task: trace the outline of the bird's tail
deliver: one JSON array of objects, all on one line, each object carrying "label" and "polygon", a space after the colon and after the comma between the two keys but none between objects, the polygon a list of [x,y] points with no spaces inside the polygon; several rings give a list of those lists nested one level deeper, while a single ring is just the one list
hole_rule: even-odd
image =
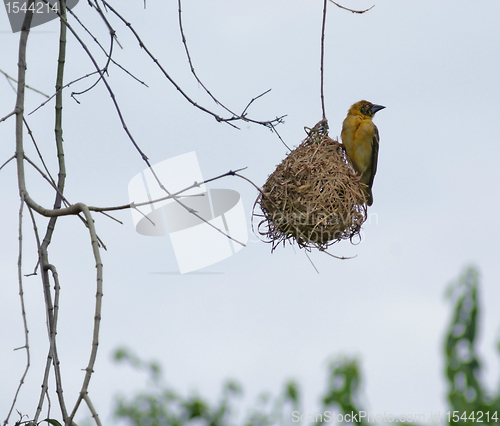
[{"label": "bird's tail", "polygon": [[373,204],[373,198],[372,189],[369,187],[367,187],[366,190],[367,201],[367,205],[370,206]]}]

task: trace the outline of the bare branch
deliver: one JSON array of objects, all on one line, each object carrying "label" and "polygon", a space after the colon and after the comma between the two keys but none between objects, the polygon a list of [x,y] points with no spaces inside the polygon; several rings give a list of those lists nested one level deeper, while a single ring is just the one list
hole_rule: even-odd
[{"label": "bare branch", "polygon": [[34,422],[37,422],[43,408],[44,398],[49,396],[48,391],[48,379],[52,362],[52,348],[49,348],[43,378],[41,388],[42,388],[36,412],[34,418]]},{"label": "bare branch", "polygon": [[264,92],[251,99],[247,105],[244,109],[240,116],[243,117],[245,117],[247,111],[254,101],[258,99],[271,91],[273,89],[269,89]]},{"label": "bare branch", "polygon": [[99,417],[97,412],[94,407],[88,394],[87,392],[83,397],[86,403],[97,426],[102,426],[102,424]]},{"label": "bare branch", "polygon": [[[149,87],[147,84],[135,76],[129,71],[112,58],[106,51],[104,47],[102,46],[98,40],[92,33],[83,23],[78,17],[72,10],[73,9],[67,9],[70,13],[77,21],[93,40],[100,48],[113,64],[119,67],[119,68],[141,84],[147,87]],[[116,36],[116,32],[111,27],[108,21],[106,20],[108,27],[112,32],[114,37],[118,44],[119,44]],[[103,19],[106,19],[99,7],[98,11]]]},{"label": "bare branch", "polygon": [[11,161],[16,158],[14,154],[12,157],[11,157],[7,160],[0,166],[0,170],[5,166]]},{"label": "bare branch", "polygon": [[[191,185],[177,192],[155,200],[141,203],[132,203],[119,206],[109,207],[98,207],[88,206],[89,211],[99,212],[121,210],[132,208],[136,208],[137,206],[148,205],[172,198],[205,223],[212,225],[208,221],[200,216],[194,211],[188,207],[179,200],[179,195],[188,190],[199,186],[204,183],[227,176],[239,176],[236,172],[244,169],[240,169],[236,171],[230,171],[217,177],[209,179],[203,182],[195,182]],[[77,203],[65,208],[53,209],[46,209],[38,204],[29,196],[27,192],[23,192],[27,204],[38,213],[46,217],[55,217],[73,215],[77,215],[82,211],[78,206],[82,203]],[[245,244],[233,238],[216,227],[211,226],[216,230],[233,241],[245,247]]]},{"label": "bare branch", "polygon": [[[37,168],[44,178],[48,180],[50,184],[55,188],[53,189],[57,188],[55,181],[52,176],[45,162],[37,143],[35,139],[32,131],[25,118],[26,117],[23,117],[23,121],[26,128],[29,136],[37,153],[40,160],[48,176],[49,177],[46,176]],[[30,162],[36,167],[29,159],[25,156],[25,160],[26,159]]]},{"label": "bare branch", "polygon": [[81,95],[88,92],[94,88],[100,82],[106,72],[106,74],[108,73],[108,69],[111,59],[112,51],[113,53],[114,38],[115,37],[111,36],[110,45],[110,49],[109,53],[106,53],[107,59],[107,61],[105,65],[99,72],[99,76],[97,80],[90,86],[84,90],[79,92],[72,92],[71,95],[72,98],[79,103],[75,96],[80,95]]},{"label": "bare branch", "polygon": [[[26,68],[27,68],[26,57],[26,52],[27,44],[33,12],[31,7],[34,3],[34,0],[29,0],[21,33],[19,45],[18,68],[18,80],[16,106],[16,154],[18,177],[18,183],[19,193],[22,200],[26,201],[29,197],[26,190],[24,166],[24,152],[23,137],[24,115],[24,103]],[[39,256],[42,274],[42,279],[46,304],[46,308],[50,340],[50,349],[52,354],[60,407],[66,424],[68,424],[65,403],[62,394],[61,380],[59,364],[55,343],[55,331],[53,325],[53,314],[50,291],[50,286],[45,267],[48,263],[46,256],[46,252],[40,244],[36,227],[36,223],[32,215],[35,231],[35,235],[39,249]]]},{"label": "bare branch", "polygon": [[336,259],[343,260],[349,260],[354,258],[358,256],[356,255],[351,257],[339,256],[334,255],[328,252],[324,249],[319,249],[319,251],[324,253]]},{"label": "bare branch", "polygon": [[[24,98],[26,83],[25,79],[27,66],[26,61],[26,49],[33,12],[27,9],[21,32],[19,47],[18,74],[17,85],[17,94],[15,112],[16,110],[16,157],[18,169],[18,184],[21,197],[23,197],[22,193],[26,190],[24,176],[24,166],[23,162],[24,158],[23,135],[24,102]],[[29,0],[29,6],[34,5],[34,0]]]},{"label": "bare branch", "polygon": [[42,103],[36,108],[29,113],[27,114],[29,115],[33,114],[35,112],[46,104],[52,99],[61,91],[65,88],[70,86],[75,83],[79,81],[89,77],[99,72],[100,71],[94,71],[94,72],[87,74],[68,83],[59,89],[45,101]]},{"label": "bare branch", "polygon": [[[54,181],[51,176],[48,177],[33,161],[28,158],[30,157],[24,156],[25,160],[45,179],[60,196],[63,202],[66,206],[70,206],[71,204],[63,194],[62,194]],[[119,223],[123,224],[122,222],[115,218],[102,212],[105,215]],[[99,236],[98,237],[99,242],[104,249],[107,250],[105,245]],[[84,218],[78,214],[78,216],[85,225],[87,226],[86,222]]]},{"label": "bare branch", "polygon": [[[181,94],[185,99],[195,107],[212,116],[219,122],[224,122],[228,124],[232,124],[229,122],[240,120],[257,124],[263,125],[269,128],[273,125],[279,124],[285,116],[277,117],[276,119],[265,121],[258,121],[230,112],[233,117],[224,118],[197,103],[188,96],[166,71],[155,56],[151,53],[135,30],[130,22],[129,22],[110,5],[106,0],[102,0],[103,4],[117,16],[129,29],[133,34],[139,43],[140,46],[148,55],[158,67],[164,75],[174,86]],[[210,94],[210,95],[215,102],[225,108],[223,105]],[[200,80],[196,77],[200,84],[207,90]],[[192,63],[190,62],[193,71]]]},{"label": "bare branch", "polygon": [[[57,318],[59,294],[59,282],[57,272],[53,266],[47,264],[47,251],[42,248],[35,218],[32,209],[28,208],[32,222],[33,230],[37,244],[38,254],[38,263],[42,265],[41,269],[41,273],[46,309],[47,325],[50,344],[41,388],[41,392],[34,420],[36,424],[41,413],[45,396],[49,399],[48,388],[48,381],[51,363],[53,363],[56,380],[56,390],[63,417],[66,421],[68,415],[63,395],[62,382],[59,359],[57,354],[56,339]],[[55,283],[55,299],[53,305],[50,290],[50,285],[47,271],[51,269]]]},{"label": "bare branch", "polygon": [[[83,212],[87,221],[96,268],[96,301],[94,319],[94,326],[92,342],[92,347],[88,365],[86,369],[86,373],[79,395],[69,419],[70,422],[72,422],[82,400],[84,399],[88,392],[88,386],[93,372],[93,368],[95,364],[99,342],[99,333],[101,317],[101,311],[103,291],[102,292],[103,274],[103,266],[100,255],[99,246],[94,225],[94,222],[88,207],[82,203],[74,205]],[[98,418],[94,417],[98,426],[101,426],[98,422]]]},{"label": "bare branch", "polygon": [[322,111],[323,117],[323,121],[326,121],[326,116],[324,98],[324,42],[325,34],[326,20],[327,4],[327,0],[324,0],[323,11],[322,27],[321,38],[321,48],[320,71],[320,91]]},{"label": "bare branch", "polygon": [[[18,81],[4,72],[5,71],[0,70],[0,73],[4,75],[8,80],[14,83],[18,83]],[[48,95],[28,85],[25,85],[25,87],[29,89],[46,97],[48,97]]]},{"label": "bare branch", "polygon": [[362,10],[360,11],[347,8],[339,4],[332,0],[330,0],[331,2],[340,8],[351,12],[361,14],[366,12],[372,9],[375,5],[374,5],[369,8],[365,10]]},{"label": "bare branch", "polygon": [[[172,194],[163,186],[145,154],[141,149],[128,128],[117,100],[109,82],[108,69],[112,63],[118,66],[138,81],[144,84],[112,59],[115,42],[119,44],[115,32],[103,11],[108,9],[121,19],[137,39],[140,45],[161,70],[165,76],[191,104],[220,121],[236,127],[233,123],[239,120],[264,125],[277,134],[275,126],[283,121],[284,115],[269,121],[258,121],[247,117],[247,113],[254,102],[269,92],[268,90],[250,100],[240,115],[236,114],[219,102],[203,84],[195,72],[182,27],[181,4],[179,0],[179,22],[190,67],[196,79],[217,104],[227,111],[231,117],[224,118],[196,103],[173,81],[156,59],[145,46],[134,29],[104,0],[88,0],[108,27],[111,40],[108,52],[71,10],[69,11],[104,53],[106,58],[104,66],[99,64],[80,36],[67,21],[65,1],[59,1],[60,32],[58,64],[54,96],[43,95],[49,98],[31,113],[37,111],[55,97],[55,141],[58,163],[58,175],[57,180],[52,177],[25,117],[25,91],[32,88],[26,85],[26,51],[33,13],[30,8],[37,0],[29,0],[19,43],[18,76],[16,80],[2,72],[11,86],[13,81],[17,83],[15,109],[0,121],[5,121],[12,116],[16,115],[15,137],[16,147],[15,154],[1,166],[0,170],[15,157],[17,165],[18,188],[21,202],[19,224],[19,254],[18,271],[20,282],[20,292],[26,343],[21,349],[27,350],[27,366],[16,393],[9,416],[13,409],[30,364],[27,323],[24,306],[21,274],[22,256],[22,213],[25,202],[31,218],[38,251],[38,261],[35,273],[39,270],[41,275],[46,312],[48,336],[50,344],[35,419],[26,423],[38,423],[41,414],[48,403],[48,417],[51,409],[48,387],[51,368],[54,373],[57,396],[65,426],[75,426],[74,418],[84,402],[88,407],[97,426],[102,425],[88,392],[89,384],[93,374],[98,350],[103,290],[103,267],[100,255],[100,243],[105,248],[97,235],[91,211],[104,214],[108,211],[134,208],[171,198],[185,209],[222,234],[240,245],[244,245],[210,223],[181,201],[185,191],[226,176],[234,176],[243,169],[228,172],[201,182],[195,182],[188,187]],[[70,204],[64,195],[66,172],[63,144],[63,89],[95,74],[96,80],[91,87],[80,93],[71,93],[75,96],[91,89],[101,82],[105,85],[125,133],[148,166],[161,189],[166,193],[165,197],[154,201],[106,208],[90,207],[82,203]],[[62,377],[56,339],[60,298],[60,284],[56,267],[49,262],[48,248],[51,243],[58,216],[77,215],[88,228],[96,269],[96,293],[92,342],[84,378],[75,405],[67,407],[63,393]],[[64,85],[64,77],[67,30],[71,31],[92,62],[95,71]],[[25,179],[26,162],[33,166],[55,191],[54,208],[48,209],[40,205],[30,196]],[[24,150],[26,128],[43,166],[39,167],[26,156]],[[44,238],[40,239],[35,212],[49,218]],[[50,5],[49,0],[41,0]],[[54,282],[53,293],[51,287]]]},{"label": "bare branch", "polygon": [[18,238],[19,242],[18,257],[18,275],[19,293],[23,323],[25,338],[25,343],[23,347],[16,349],[26,349],[26,366],[23,374],[21,377],[20,382],[15,393],[12,404],[3,425],[7,425],[11,414],[14,408],[20,391],[30,367],[30,355],[27,320],[24,299],[22,265],[22,244],[23,240],[22,227],[22,218],[23,214],[24,200],[21,198],[19,210],[18,227]]},{"label": "bare branch", "polygon": [[[114,93],[106,79],[104,75],[104,71],[100,68],[96,60],[86,45],[78,34],[73,28],[67,21],[66,17],[61,15],[61,13],[57,12],[62,22],[64,22],[66,28],[69,29],[78,41],[83,49],[87,54],[107,89],[120,120],[121,124],[130,140],[145,162],[150,166],[148,158],[142,150],[141,150],[127,126],[117,101]],[[45,3],[51,5],[47,0],[41,0]]]},{"label": "bare branch", "polygon": [[[230,171],[227,173],[200,183],[196,182],[189,186],[177,192],[155,200],[136,204],[134,203],[111,207],[98,207],[88,206],[89,211],[99,212],[121,210],[132,208],[143,205],[147,205],[169,199],[173,199],[180,204],[205,223],[211,225],[211,224],[191,209],[183,204],[178,198],[181,193],[193,188],[198,187],[203,183],[212,181],[221,177],[237,175],[236,172]],[[38,204],[24,191],[23,193],[27,204],[38,213],[46,217],[55,217],[73,215],[77,215],[83,210],[78,206],[82,203],[77,203],[65,208],[53,209],[46,209]],[[245,247],[245,244],[233,238],[217,228],[212,227],[233,241]]]},{"label": "bare branch", "polygon": [[[61,20],[65,25],[73,34],[89,57],[97,71],[98,71],[109,93],[116,111],[122,124],[122,126],[130,140],[143,159],[145,161],[159,186],[168,196],[171,193],[164,187],[150,163],[148,158],[145,153],[141,150],[127,126],[113,91],[91,52],[76,32],[61,13],[57,12]],[[202,217],[195,211],[187,206],[175,197],[176,202],[189,212],[206,224],[229,239],[245,247],[245,245],[232,237]],[[48,212],[49,210],[43,208],[33,201],[27,194],[25,196],[28,201],[30,206],[40,213],[42,211]],[[128,24],[129,27],[138,38],[138,36],[134,29]],[[105,5],[114,11],[108,3],[102,0]],[[41,0],[45,3],[51,5],[47,0]],[[163,71],[163,69],[155,58],[155,61],[160,67]],[[140,41],[141,46],[148,51]],[[274,126],[271,122],[271,128],[274,129]],[[279,120],[278,122],[281,122],[282,116]],[[122,19],[120,15],[116,15]],[[58,216],[57,214],[52,216]]]},{"label": "bare branch", "polygon": [[51,402],[48,390],[47,388],[46,393],[48,405],[47,410],[47,414],[46,418],[52,418],[50,417],[51,407]]},{"label": "bare branch", "polygon": [[212,99],[217,105],[219,105],[228,112],[234,117],[239,117],[244,118],[247,110],[253,101],[270,92],[271,88],[251,100],[246,107],[243,112],[239,115],[232,111],[218,100],[209,90],[200,79],[195,71],[194,67],[187,43],[183,27],[182,19],[182,15],[181,0],[178,0],[178,19],[181,36],[190,68],[191,72],[196,80],[205,91]]},{"label": "bare branch", "polygon": [[201,182],[195,182],[191,185],[167,196],[159,198],[154,200],[138,203],[133,202],[129,204],[111,207],[97,207],[89,206],[89,210],[97,212],[112,211],[130,209],[130,208],[137,209],[137,207],[148,205],[152,205],[156,203],[170,199],[177,199],[182,197],[181,194],[191,189],[199,187],[203,184],[228,176],[238,176],[237,172],[244,170],[246,167],[235,170],[227,172],[216,177],[205,180]]},{"label": "bare branch", "polygon": [[6,120],[10,117],[16,114],[16,112],[14,109],[13,111],[2,118],[1,117],[0,122],[2,122]]}]

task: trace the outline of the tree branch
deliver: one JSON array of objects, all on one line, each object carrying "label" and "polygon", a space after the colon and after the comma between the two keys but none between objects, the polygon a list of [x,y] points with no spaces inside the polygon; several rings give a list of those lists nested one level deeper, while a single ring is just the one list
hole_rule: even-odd
[{"label": "tree branch", "polygon": [[332,0],[330,0],[331,2],[340,8],[351,12],[354,13],[361,14],[366,12],[372,9],[375,5],[374,5],[369,8],[368,9],[359,11],[360,10],[355,10],[347,8],[339,4]]},{"label": "tree branch", "polygon": [[[101,317],[101,311],[103,291],[102,292],[103,274],[103,266],[100,255],[99,246],[94,225],[93,219],[87,206],[82,203],[74,205],[83,212],[87,221],[96,268],[96,301],[94,319],[94,326],[92,344],[92,348],[85,376],[80,393],[69,419],[72,422],[82,400],[84,400],[88,392],[88,387],[93,371],[96,359],[99,342],[99,333]],[[98,426],[100,426],[98,417],[94,417]]]},{"label": "tree branch", "polygon": [[[185,99],[195,107],[212,116],[219,122],[224,122],[228,124],[232,124],[229,122],[240,120],[257,124],[263,125],[269,128],[282,122],[285,115],[272,120],[264,121],[259,121],[247,118],[247,117],[231,113],[233,117],[224,118],[210,110],[200,105],[190,98],[166,71],[155,56],[151,53],[135,30],[130,22],[129,22],[110,5],[106,0],[102,0],[103,4],[110,10],[127,26],[139,43],[140,47],[144,50],[174,87],[178,90]],[[216,100],[215,100],[219,105],[223,105]],[[191,61],[190,64],[192,66]],[[205,86],[203,86],[206,90]]]},{"label": "tree branch", "polygon": [[[13,82],[14,83],[18,83],[18,81],[4,72],[5,71],[0,70],[0,73],[4,75],[8,80]],[[42,95],[43,96],[48,97],[48,95],[28,85],[25,85],[26,88],[31,90]]]},{"label": "tree branch", "polygon": [[25,342],[24,346],[15,349],[26,349],[26,366],[23,374],[21,377],[20,382],[15,393],[11,406],[3,425],[7,425],[11,414],[15,406],[16,401],[27,374],[30,367],[30,353],[27,320],[24,299],[22,265],[22,243],[23,239],[22,228],[22,218],[23,214],[24,200],[21,199],[19,208],[18,231],[19,248],[18,251],[18,277],[19,293],[23,323],[25,338]]}]

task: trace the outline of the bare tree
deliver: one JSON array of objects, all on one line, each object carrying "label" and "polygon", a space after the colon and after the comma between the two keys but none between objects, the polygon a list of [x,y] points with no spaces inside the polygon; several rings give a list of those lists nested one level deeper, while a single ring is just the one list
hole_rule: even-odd
[{"label": "bare tree", "polygon": [[[11,84],[15,84],[16,100],[14,107],[0,118],[0,124],[9,120],[15,120],[15,154],[0,165],[0,170],[11,161],[16,162],[19,195],[18,228],[19,241],[18,256],[18,283],[25,342],[18,350],[24,350],[26,354],[26,364],[3,424],[7,425],[12,416],[31,363],[28,325],[23,290],[23,244],[24,234],[22,215],[28,214],[32,225],[31,231],[36,242],[37,263],[31,275],[40,275],[45,305],[49,347],[43,371],[36,371],[40,375],[41,389],[33,405],[33,412],[23,414],[16,424],[37,424],[45,418],[49,423],[58,424],[54,418],[61,418],[66,426],[75,424],[75,417],[83,405],[87,406],[97,426],[102,424],[93,403],[89,388],[98,352],[103,288],[103,263],[101,259],[101,250],[106,248],[95,227],[94,214],[102,214],[114,219],[109,213],[113,211],[140,208],[141,204],[132,203],[108,207],[90,206],[80,202],[71,201],[64,195],[67,173],[63,140],[63,94],[73,85],[94,79],[88,87],[78,92],[71,92],[71,96],[77,103],[79,97],[98,86],[105,87],[126,136],[154,176],[157,184],[165,193],[164,197],[149,203],[171,198],[191,213],[203,220],[196,212],[182,202],[182,193],[186,190],[223,177],[237,175],[238,170],[232,170],[202,182],[195,182],[184,190],[173,193],[166,188],[157,176],[146,153],[128,127],[126,118],[115,95],[108,71],[111,66],[119,67],[137,84],[147,85],[115,60],[113,53],[116,46],[120,46],[115,21],[119,27],[119,31],[126,31],[131,33],[152,65],[158,68],[163,76],[179,93],[182,98],[196,109],[212,117],[218,122],[237,128],[241,122],[263,126],[271,130],[281,139],[275,127],[283,121],[284,115],[263,121],[250,116],[249,111],[253,104],[264,96],[269,90],[252,97],[240,112],[226,105],[204,84],[195,69],[183,25],[181,0],[178,0],[178,24],[188,66],[193,78],[203,89],[214,104],[213,109],[198,102],[177,83],[145,43],[130,21],[112,4],[105,0],[88,0],[80,6],[91,8],[97,19],[87,22],[82,21],[75,12],[66,6],[66,0],[24,0],[25,17],[19,39],[18,70],[17,79],[1,71]],[[66,361],[59,357],[57,332],[60,303],[60,285],[57,264],[50,258],[50,248],[58,220],[62,216],[77,216],[80,224],[87,229],[89,237],[89,247],[94,259],[96,288],[92,339],[84,376],[76,400],[69,400],[64,393],[65,382],[60,365]],[[27,67],[30,62],[27,50],[35,5],[42,3],[57,13],[60,22],[59,39],[55,92],[31,112],[25,111],[25,94],[27,90],[37,90],[27,84]],[[52,170],[47,166],[48,162],[38,147],[39,143],[29,125],[30,113],[46,107],[55,98],[54,118],[56,170]],[[75,38],[94,70],[65,83],[64,76],[66,60],[66,43],[68,32]],[[53,204],[50,208],[39,202],[37,192],[28,186],[25,176],[28,168],[34,169],[53,189]],[[109,33],[109,47],[105,48],[100,40],[94,36],[91,27],[97,22],[104,23]],[[49,375],[53,375],[60,414],[50,414]],[[27,137],[34,145],[38,159],[28,158],[25,149]],[[93,43],[90,47],[84,42],[84,37],[90,37]],[[104,60],[99,60],[97,53],[104,54]],[[48,218],[48,222],[40,227],[43,218]],[[323,91],[321,95],[324,116]],[[358,13],[365,12],[346,9]]]},{"label": "bare tree", "polygon": [[[20,348],[26,351],[26,366],[3,424],[8,425],[31,363],[23,284],[23,233],[22,218],[26,211],[31,219],[33,234],[35,238],[38,262],[33,274],[40,274],[44,297],[48,330],[49,349],[44,370],[41,375],[41,390],[32,412],[21,417],[17,424],[36,424],[41,421],[44,408],[50,405],[48,379],[52,371],[55,378],[56,394],[61,416],[65,425],[75,424],[74,419],[83,402],[88,408],[96,424],[101,424],[88,389],[91,380],[98,351],[103,289],[103,265],[100,252],[105,247],[98,235],[94,225],[93,214],[99,213],[109,216],[108,212],[133,208],[138,209],[142,204],[134,203],[108,207],[87,206],[83,203],[69,201],[64,194],[67,174],[63,140],[63,92],[75,83],[94,77],[94,82],[84,90],[71,93],[71,97],[78,102],[78,97],[99,85],[106,88],[124,131],[142,159],[153,173],[159,186],[165,193],[164,197],[154,202],[172,198],[195,215],[199,215],[183,204],[181,198],[182,192],[206,182],[198,182],[180,192],[172,193],[164,186],[156,175],[148,157],[127,126],[126,119],[114,94],[107,69],[112,65],[118,66],[137,82],[146,85],[139,78],[133,75],[113,58],[113,49],[118,43],[118,36],[109,17],[113,17],[123,24],[123,28],[133,34],[148,58],[160,69],[163,75],[179,92],[183,98],[197,109],[212,116],[217,121],[238,128],[238,121],[266,126],[277,134],[275,126],[283,121],[283,116],[263,121],[252,118],[248,112],[253,103],[269,91],[262,93],[252,98],[240,113],[235,112],[216,98],[203,83],[195,71],[182,24],[181,1],[177,2],[179,26],[190,70],[193,76],[212,99],[220,113],[196,102],[169,74],[166,69],[145,44],[131,23],[112,5],[104,0],[90,0],[86,3],[105,24],[109,31],[110,48],[106,50],[89,28],[89,24],[80,20],[74,11],[67,7],[65,0],[58,2],[28,0],[24,6],[26,12],[19,40],[18,72],[17,80],[1,71],[14,84],[17,93],[15,107],[0,120],[4,122],[15,117],[15,155],[4,162],[0,169],[11,161],[16,161],[20,202],[19,209],[19,235],[18,280],[21,310],[25,334],[25,345]],[[57,333],[60,293],[60,284],[56,265],[50,261],[50,247],[59,216],[75,215],[88,230],[90,246],[94,258],[96,271],[95,282],[96,290],[93,333],[89,356],[84,378],[76,401],[69,401],[63,392],[64,382],[60,367],[64,360],[59,358]],[[28,136],[37,148],[37,142],[28,122],[30,116],[25,109],[25,92],[32,88],[26,84],[28,62],[27,49],[35,4],[41,1],[57,12],[60,22],[59,48],[55,92],[37,108],[44,108],[55,97],[55,144],[58,168],[56,174],[48,168],[45,159],[38,148],[39,159],[30,159],[25,153],[25,137]],[[68,31],[74,36],[95,70],[67,83],[63,82],[66,59],[66,41]],[[54,203],[51,209],[37,202],[37,195],[27,186],[24,169],[28,167],[34,168],[51,186],[54,192]],[[94,42],[93,47],[86,46],[82,34],[90,35]],[[49,218],[48,224],[41,230],[38,225],[40,216]],[[100,63],[95,54],[94,49],[105,53],[104,63]],[[237,171],[230,171],[207,181],[235,175]],[[56,414],[50,416],[60,418]]]}]

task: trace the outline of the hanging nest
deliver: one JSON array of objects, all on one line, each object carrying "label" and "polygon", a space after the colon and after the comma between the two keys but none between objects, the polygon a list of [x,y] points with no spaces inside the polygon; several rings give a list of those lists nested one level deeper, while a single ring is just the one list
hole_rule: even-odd
[{"label": "hanging nest", "polygon": [[[281,243],[292,240],[296,241],[300,248],[324,250],[336,242],[357,237],[367,216],[366,199],[362,184],[349,164],[342,145],[328,136],[326,121],[321,121],[312,129],[305,128],[308,135],[304,141],[288,155],[268,178],[262,189],[261,193],[255,202],[253,215],[263,217],[258,226],[258,232],[268,242],[272,243],[272,251]],[[260,207],[262,215],[255,213],[255,205]]]}]

